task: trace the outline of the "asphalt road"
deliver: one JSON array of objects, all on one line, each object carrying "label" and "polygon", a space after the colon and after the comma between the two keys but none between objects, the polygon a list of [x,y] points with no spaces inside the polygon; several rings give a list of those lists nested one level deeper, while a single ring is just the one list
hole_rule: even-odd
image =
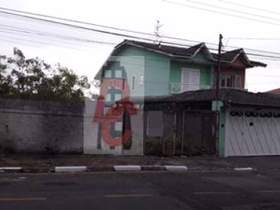
[{"label": "asphalt road", "polygon": [[165,210],[190,209],[223,209],[227,210],[258,209],[280,209],[280,171],[267,173],[245,172],[223,173],[170,173],[166,172],[116,173],[74,174],[16,174],[12,175],[0,174],[0,210],[82,210],[86,209],[97,210],[156,210],[161,209]]}]

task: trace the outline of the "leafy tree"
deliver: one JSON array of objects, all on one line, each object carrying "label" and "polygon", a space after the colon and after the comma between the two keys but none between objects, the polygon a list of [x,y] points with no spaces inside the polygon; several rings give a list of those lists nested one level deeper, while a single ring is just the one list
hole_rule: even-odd
[{"label": "leafy tree", "polygon": [[31,99],[61,100],[72,101],[83,101],[84,97],[84,90],[91,88],[87,77],[83,76],[80,77],[71,70],[58,64],[54,67],[46,63],[42,60],[36,57],[37,58],[26,59],[21,50],[14,48],[13,55],[12,57],[0,56],[0,97],[11,97]]}]

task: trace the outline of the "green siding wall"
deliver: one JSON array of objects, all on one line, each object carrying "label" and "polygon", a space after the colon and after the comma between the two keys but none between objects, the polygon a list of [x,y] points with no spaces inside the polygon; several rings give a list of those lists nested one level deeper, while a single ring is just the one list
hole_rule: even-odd
[{"label": "green siding wall", "polygon": [[119,55],[119,59],[123,61],[120,63],[124,66],[127,72],[129,85],[130,87],[132,86],[131,81],[131,77],[134,76],[136,77],[136,83],[139,84],[140,76],[144,76],[144,85],[137,85],[134,90],[130,91],[132,96],[142,96],[143,94],[146,96],[152,96],[165,95],[169,94],[169,86],[170,62],[168,57],[152,52],[134,47],[130,47],[123,50]]},{"label": "green siding wall", "polygon": [[[143,49],[135,47],[127,47],[119,52],[118,56],[114,57],[115,60],[120,61],[121,66],[125,68],[127,79],[130,89],[130,96],[152,96],[167,95],[181,91],[181,72],[182,68],[187,68],[200,69],[200,88],[203,89],[210,88],[212,85],[213,71],[211,65],[196,64],[173,60],[171,61],[169,57]],[[198,54],[193,60],[200,63],[207,63],[207,61],[203,54]],[[115,67],[111,65],[110,69],[114,69]],[[141,77],[143,82],[141,84]]]}]

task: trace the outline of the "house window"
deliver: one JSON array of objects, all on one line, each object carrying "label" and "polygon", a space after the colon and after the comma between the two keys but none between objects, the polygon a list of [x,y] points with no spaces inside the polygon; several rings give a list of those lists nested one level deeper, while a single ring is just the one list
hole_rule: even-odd
[{"label": "house window", "polygon": [[122,122],[116,122],[114,125],[114,130],[117,131],[121,132],[122,130],[123,125]]},{"label": "house window", "polygon": [[105,73],[104,77],[107,78],[111,78],[112,76],[112,70],[105,70]]},{"label": "house window", "polygon": [[141,74],[139,84],[142,85],[144,85],[144,76],[142,75]]},{"label": "house window", "polygon": [[181,87],[182,92],[187,91],[199,90],[200,88],[200,69],[183,68],[181,74],[181,81],[182,89]]},{"label": "house window", "polygon": [[241,77],[238,75],[222,75],[221,77],[220,86],[223,88],[242,88],[241,85]]},{"label": "house window", "polygon": [[122,94],[120,93],[115,93],[114,96],[114,100],[117,101],[121,100],[122,96]]},{"label": "house window", "polygon": [[235,79],[235,87],[241,89],[242,87],[241,76],[237,75]]},{"label": "house window", "polygon": [[117,69],[116,71],[115,69],[115,78],[122,78],[123,77],[122,72],[122,70],[121,69]]},{"label": "house window", "polygon": [[106,103],[107,102],[111,102],[112,100],[112,94],[110,93],[108,93],[105,98]]}]

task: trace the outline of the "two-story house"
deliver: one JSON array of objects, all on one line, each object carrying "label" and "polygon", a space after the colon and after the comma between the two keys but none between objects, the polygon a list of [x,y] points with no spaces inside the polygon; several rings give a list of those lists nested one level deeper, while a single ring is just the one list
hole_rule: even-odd
[{"label": "two-story house", "polygon": [[[115,47],[113,51],[98,73],[95,78],[100,80],[101,82],[109,78],[121,78],[126,80],[130,89],[130,96],[157,96],[168,95],[188,91],[203,89],[209,89],[214,88],[216,63],[217,59],[217,54],[211,53],[205,44],[203,43],[189,47],[190,48],[142,42],[129,40],[126,40]],[[242,48],[237,50],[229,51],[222,54],[222,62],[221,79],[220,83],[222,88],[231,88],[244,89],[245,83],[245,75],[246,69],[259,66],[266,66],[265,64],[249,60]],[[116,100],[121,97],[117,94]]]},{"label": "two-story house", "polygon": [[[169,96],[191,91],[210,90],[215,87],[215,79],[217,64],[217,54],[211,53],[205,44],[203,43],[188,47],[182,47],[166,45],[159,43],[151,43],[129,40],[125,40],[116,46],[98,73],[95,78],[101,81],[100,95],[105,99],[105,113],[115,102],[127,97],[141,99],[145,101],[142,105],[146,104],[146,98],[153,98]],[[245,77],[247,68],[258,67],[265,67],[267,64],[249,60],[243,49],[238,49],[222,53],[221,58],[220,87],[223,89],[231,88],[230,89],[244,90],[245,86]],[[161,111],[150,111],[148,116],[141,108],[143,116],[139,118],[141,123],[128,120],[124,124],[124,120],[120,120],[116,123],[112,123],[111,136],[117,136],[124,132],[125,125],[132,128],[133,133],[137,132],[137,135],[133,136],[127,150],[137,147],[144,144],[139,144],[139,141],[147,136],[152,137],[161,137],[166,129],[162,124],[164,119]],[[136,150],[141,152],[123,153],[124,149],[122,145],[108,147],[102,140],[102,125],[100,125],[97,145],[99,150],[106,148],[106,153],[121,154],[141,154],[143,150]],[[134,138],[138,141],[137,146],[134,145]],[[214,129],[209,127],[209,131]],[[174,120],[168,124],[172,124]],[[192,97],[194,99],[195,93]]]}]

